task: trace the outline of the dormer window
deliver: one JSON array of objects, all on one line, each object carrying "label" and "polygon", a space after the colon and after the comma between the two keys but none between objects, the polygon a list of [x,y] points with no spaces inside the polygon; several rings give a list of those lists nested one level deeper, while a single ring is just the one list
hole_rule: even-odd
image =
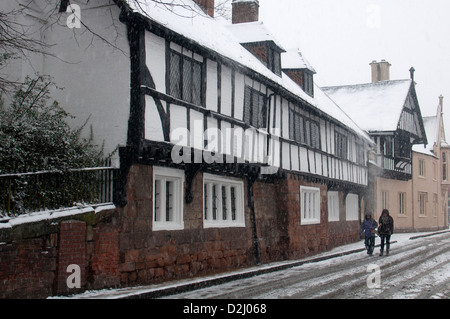
[{"label": "dormer window", "polygon": [[279,51],[268,45],[267,52],[267,67],[274,73],[278,75],[281,75],[281,56]]},{"label": "dormer window", "polygon": [[309,62],[304,58],[302,54],[298,49],[294,49],[286,52],[281,55],[282,59],[282,69],[286,74],[288,76],[302,88],[304,92],[314,98],[314,84],[313,77],[316,72]]},{"label": "dormer window", "polygon": [[313,77],[313,73],[308,70],[304,69],[302,73],[303,79],[302,84],[302,88],[304,91],[306,93],[311,96],[314,96],[314,90]]},{"label": "dormer window", "polygon": [[245,48],[261,61],[264,65],[276,75],[281,76],[281,53],[285,51],[272,34],[267,29],[263,23],[255,21],[256,22],[240,23],[228,26],[229,30],[236,36],[243,47]]}]

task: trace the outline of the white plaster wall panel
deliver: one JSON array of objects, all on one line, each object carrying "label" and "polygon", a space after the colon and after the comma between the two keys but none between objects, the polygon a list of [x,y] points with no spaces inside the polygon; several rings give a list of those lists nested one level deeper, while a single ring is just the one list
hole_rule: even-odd
[{"label": "white plaster wall panel", "polygon": [[351,179],[351,172],[349,166],[350,166],[348,162],[344,161],[343,162],[344,178],[345,181],[350,181]]},{"label": "white plaster wall panel", "polygon": [[248,129],[244,131],[244,140],[243,147],[244,155],[244,159],[250,162],[254,162],[255,160],[256,135],[257,135],[256,131],[253,129]]},{"label": "white plaster wall panel", "polygon": [[255,161],[260,163],[264,163],[265,161],[265,156],[267,153],[267,144],[266,139],[267,135],[258,131],[256,135],[256,142],[255,157]]},{"label": "white plaster wall panel", "polygon": [[172,143],[184,146],[190,146],[190,137],[189,132],[187,126],[187,110],[185,107],[172,104],[170,107],[170,139]]},{"label": "white plaster wall panel", "polygon": [[310,150],[308,150],[308,156],[310,165],[309,167],[310,173],[316,174],[315,156],[314,151]]},{"label": "white plaster wall panel", "polygon": [[348,160],[353,161],[354,161],[354,149],[353,140],[352,136],[347,134],[348,146]]},{"label": "white plaster wall panel", "polygon": [[232,130],[231,125],[230,123],[225,121],[221,121],[221,130],[222,134],[221,149],[221,153],[223,154],[232,155],[232,148],[233,144],[232,139]]},{"label": "white plaster wall panel", "polygon": [[249,87],[254,88],[254,80],[251,78],[247,76],[245,76],[244,79],[244,85],[247,86],[251,86]]},{"label": "white plaster wall panel", "polygon": [[243,121],[243,112],[244,92],[245,87],[244,80],[244,75],[236,71],[235,76],[235,102],[234,117],[239,120]]},{"label": "white plaster wall panel", "polygon": [[291,144],[291,152],[290,154],[291,156],[292,170],[299,171],[299,150],[298,146]]},{"label": "white plaster wall panel", "polygon": [[348,166],[348,162],[343,161],[343,179],[346,181],[350,180],[349,179],[349,173]]},{"label": "white plaster wall panel", "polygon": [[216,154],[220,154],[221,152],[221,142],[223,138],[222,137],[222,131],[217,127],[209,127],[205,132],[206,144],[204,148],[205,150],[209,152],[213,152]]},{"label": "white plaster wall panel", "polygon": [[274,99],[275,103],[274,114],[275,118],[273,127],[272,134],[279,136],[281,136],[281,96],[280,98],[277,94]]},{"label": "white plaster wall panel", "polygon": [[232,90],[232,75],[231,68],[228,67],[224,65],[222,65],[221,70],[221,113],[228,116],[231,116],[231,110]]},{"label": "white plaster wall panel", "polygon": [[300,152],[300,171],[304,172],[308,172],[309,171],[308,166],[308,158],[307,149],[303,147],[301,147],[299,148]]},{"label": "white plaster wall panel", "polygon": [[328,160],[328,156],[327,155],[323,155],[322,158],[323,162],[322,169],[322,175],[326,177],[329,177],[328,164],[327,165]]},{"label": "white plaster wall panel", "polygon": [[281,104],[283,116],[282,117],[282,128],[283,126],[282,133],[282,137],[288,139],[289,139],[289,112],[288,101],[282,99],[282,106]]},{"label": "white plaster wall panel", "polygon": [[336,158],[335,165],[336,179],[343,179],[342,166],[341,160],[337,159]]},{"label": "white plaster wall panel", "polygon": [[329,138],[330,144],[329,153],[335,155],[336,155],[334,143],[335,139],[334,131],[335,129],[334,125],[331,125],[330,130]]},{"label": "white plaster wall panel", "polygon": [[243,159],[244,155],[244,132],[243,128],[239,127],[235,127],[234,126],[232,140],[233,138],[233,155],[240,159]]},{"label": "white plaster wall panel", "polygon": [[183,53],[182,47],[176,43],[172,42],[170,42],[170,49],[171,49],[179,53]]},{"label": "white plaster wall panel", "polygon": [[206,119],[206,125],[205,129],[212,127],[218,127],[218,120],[209,116]]},{"label": "white plaster wall panel", "polygon": [[150,32],[145,32],[145,40],[146,60],[146,64],[149,70],[155,84],[156,89],[160,92],[166,92],[165,78],[166,74],[166,58],[165,39],[154,34]]},{"label": "white plaster wall panel", "polygon": [[268,164],[272,166],[279,167],[280,167],[281,163],[280,162],[280,143],[279,139],[275,139],[271,138],[269,144],[269,153]]},{"label": "white plaster wall panel", "polygon": [[330,157],[329,163],[330,175],[329,173],[330,178],[336,179],[336,159],[334,157]]},{"label": "white plaster wall panel", "polygon": [[315,155],[315,160],[316,166],[315,164],[316,170],[316,174],[321,175],[323,175],[322,166],[322,164],[323,158],[321,154],[316,152]]},{"label": "white plaster wall panel", "polygon": [[[153,98],[150,96],[145,96],[146,111],[145,112],[145,138],[149,140],[164,141],[164,138],[162,124],[159,113]],[[162,102],[164,106],[165,108],[165,102]]]},{"label": "white plaster wall panel", "polygon": [[206,108],[213,111],[217,112],[217,96],[218,92],[217,87],[218,87],[217,80],[217,62],[208,59],[207,61],[206,76],[207,85],[206,92]]},{"label": "white plaster wall panel", "polygon": [[290,144],[285,142],[283,142],[281,143],[282,147],[282,168],[288,170],[292,169],[291,168],[290,165]]},{"label": "white plaster wall panel", "polygon": [[327,145],[326,136],[327,138],[326,129],[326,123],[324,120],[320,120],[320,132],[321,146],[321,150],[325,152],[327,152]]},{"label": "white plaster wall panel", "polygon": [[190,133],[190,145],[195,148],[198,149],[203,149],[203,136],[205,128],[204,127],[204,123],[203,114],[199,112],[194,110],[190,110],[190,129],[189,127]]}]

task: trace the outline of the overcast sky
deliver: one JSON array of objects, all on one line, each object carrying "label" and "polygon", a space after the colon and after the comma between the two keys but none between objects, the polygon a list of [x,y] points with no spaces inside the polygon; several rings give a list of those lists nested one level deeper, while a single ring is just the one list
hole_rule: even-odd
[{"label": "overcast sky", "polygon": [[410,78],[409,69],[413,66],[415,70],[416,89],[423,116],[435,114],[439,95],[444,95],[444,118],[448,141],[450,138],[450,0],[433,0],[429,1],[417,0],[260,0],[260,18],[286,48],[298,47],[316,70],[315,82],[320,86],[328,86],[349,84],[366,83],[371,82],[371,76],[369,62],[384,59],[391,63],[391,80]]}]

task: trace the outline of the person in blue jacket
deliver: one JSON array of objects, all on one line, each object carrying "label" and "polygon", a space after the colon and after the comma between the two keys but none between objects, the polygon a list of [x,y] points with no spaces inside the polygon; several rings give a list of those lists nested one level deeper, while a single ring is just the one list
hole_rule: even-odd
[{"label": "person in blue jacket", "polygon": [[367,252],[368,255],[372,256],[374,250],[375,244],[375,237],[376,229],[378,225],[377,223],[372,217],[371,213],[366,213],[365,218],[365,219],[361,225],[361,228],[360,235],[365,234],[365,245]]}]

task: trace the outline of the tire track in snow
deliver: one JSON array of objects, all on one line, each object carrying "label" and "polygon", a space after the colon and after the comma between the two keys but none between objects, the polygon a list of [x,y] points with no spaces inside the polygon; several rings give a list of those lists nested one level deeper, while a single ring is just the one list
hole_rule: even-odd
[{"label": "tire track in snow", "polygon": [[429,260],[440,256],[444,253],[448,251],[448,243],[442,243],[432,251],[426,251],[426,248],[419,250],[407,255],[405,253],[400,259],[392,261],[376,263],[381,268],[381,288],[371,289],[367,288],[367,284],[368,272],[364,273],[361,278],[357,278],[346,283],[338,289],[329,293],[323,292],[313,297],[328,298],[388,298],[394,295],[408,282],[414,282],[423,276],[422,271],[418,273],[413,269],[426,269],[427,272],[434,269],[439,269],[448,262],[445,259],[438,263]]},{"label": "tire track in snow", "polygon": [[[374,297],[385,298],[383,290],[390,296],[395,296],[397,289],[402,282],[406,284],[414,282],[421,275],[408,272],[408,269],[423,267],[423,259],[431,259],[445,251],[449,241],[450,235],[439,235],[439,242],[432,237],[418,241],[408,241],[406,245],[398,246],[394,244],[389,257],[369,257],[364,253],[360,253],[348,255],[318,262],[307,263],[299,266],[236,281],[167,297],[171,298],[232,298],[236,299],[241,298],[342,298]],[[367,266],[372,263],[377,264],[382,268],[382,289],[368,289],[366,285],[367,275]],[[383,288],[383,283],[388,279],[394,284]],[[434,290],[429,293],[436,295],[441,291]],[[439,266],[434,267],[438,272]],[[445,289],[445,281],[442,284]]]}]

